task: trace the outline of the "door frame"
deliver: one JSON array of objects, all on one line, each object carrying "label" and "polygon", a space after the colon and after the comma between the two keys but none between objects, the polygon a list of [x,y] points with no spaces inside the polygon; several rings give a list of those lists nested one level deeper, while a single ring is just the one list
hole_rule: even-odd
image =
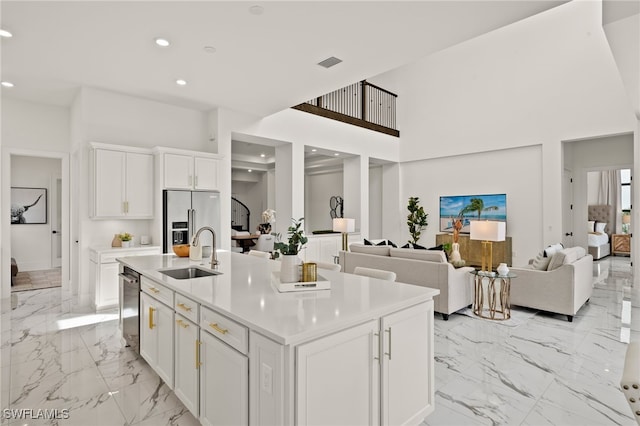
[{"label": "door frame", "polygon": [[62,263],[61,267],[62,279],[61,290],[69,290],[70,283],[69,279],[70,265],[70,220],[69,167],[69,153],[52,151],[22,149],[9,147],[2,149],[0,187],[0,202],[1,210],[0,225],[1,229],[0,236],[0,271],[8,276],[0,278],[0,299],[9,298],[11,294],[10,274],[11,248],[11,228],[9,210],[11,202],[10,196],[11,180],[11,157],[15,155],[33,157],[61,159],[62,198]]}]

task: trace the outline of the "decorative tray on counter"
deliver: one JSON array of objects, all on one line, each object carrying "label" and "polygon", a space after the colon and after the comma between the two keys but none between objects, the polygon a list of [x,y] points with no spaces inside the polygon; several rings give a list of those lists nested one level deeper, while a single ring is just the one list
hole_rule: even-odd
[{"label": "decorative tray on counter", "polygon": [[300,291],[323,290],[327,290],[331,288],[331,283],[327,279],[323,277],[319,274],[317,276],[317,280],[312,282],[302,282],[282,283],[280,280],[280,271],[274,271],[271,275],[271,279],[272,283],[276,288],[280,292],[293,292]]}]

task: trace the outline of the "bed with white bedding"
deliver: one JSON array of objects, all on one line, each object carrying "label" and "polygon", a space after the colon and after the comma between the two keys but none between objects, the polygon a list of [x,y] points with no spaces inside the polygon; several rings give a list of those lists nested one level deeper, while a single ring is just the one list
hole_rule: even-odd
[{"label": "bed with white bedding", "polygon": [[595,260],[603,258],[611,253],[610,240],[610,236],[612,232],[612,219],[614,216],[614,208],[610,205],[590,205],[588,208],[588,218],[589,222],[588,229],[588,250]]}]

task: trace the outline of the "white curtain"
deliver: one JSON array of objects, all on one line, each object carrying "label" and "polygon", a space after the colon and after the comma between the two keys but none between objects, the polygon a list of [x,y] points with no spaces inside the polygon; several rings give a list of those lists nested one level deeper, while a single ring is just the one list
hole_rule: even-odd
[{"label": "white curtain", "polygon": [[614,208],[614,216],[611,223],[612,233],[621,233],[621,211],[622,213],[620,187],[621,189],[621,177],[620,170],[605,170],[600,172],[600,180],[598,192],[598,204],[612,205]]}]

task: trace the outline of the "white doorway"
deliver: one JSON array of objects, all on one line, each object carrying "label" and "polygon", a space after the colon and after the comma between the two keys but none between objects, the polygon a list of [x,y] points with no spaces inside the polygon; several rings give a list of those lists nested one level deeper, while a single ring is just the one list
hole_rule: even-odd
[{"label": "white doorway", "polygon": [[[20,186],[45,188],[47,195],[47,218],[45,223],[26,225],[12,225],[10,215],[3,215],[1,220],[2,232],[2,243],[1,269],[5,275],[0,281],[0,298],[8,298],[11,293],[10,266],[12,257],[17,257],[18,269],[24,271],[52,268],[54,262],[59,263],[63,291],[69,289],[69,282],[69,154],[61,152],[39,151],[10,148],[2,151],[2,179],[1,194],[3,206],[11,206],[11,186]],[[44,171],[38,164],[57,163],[57,172]]]}]

